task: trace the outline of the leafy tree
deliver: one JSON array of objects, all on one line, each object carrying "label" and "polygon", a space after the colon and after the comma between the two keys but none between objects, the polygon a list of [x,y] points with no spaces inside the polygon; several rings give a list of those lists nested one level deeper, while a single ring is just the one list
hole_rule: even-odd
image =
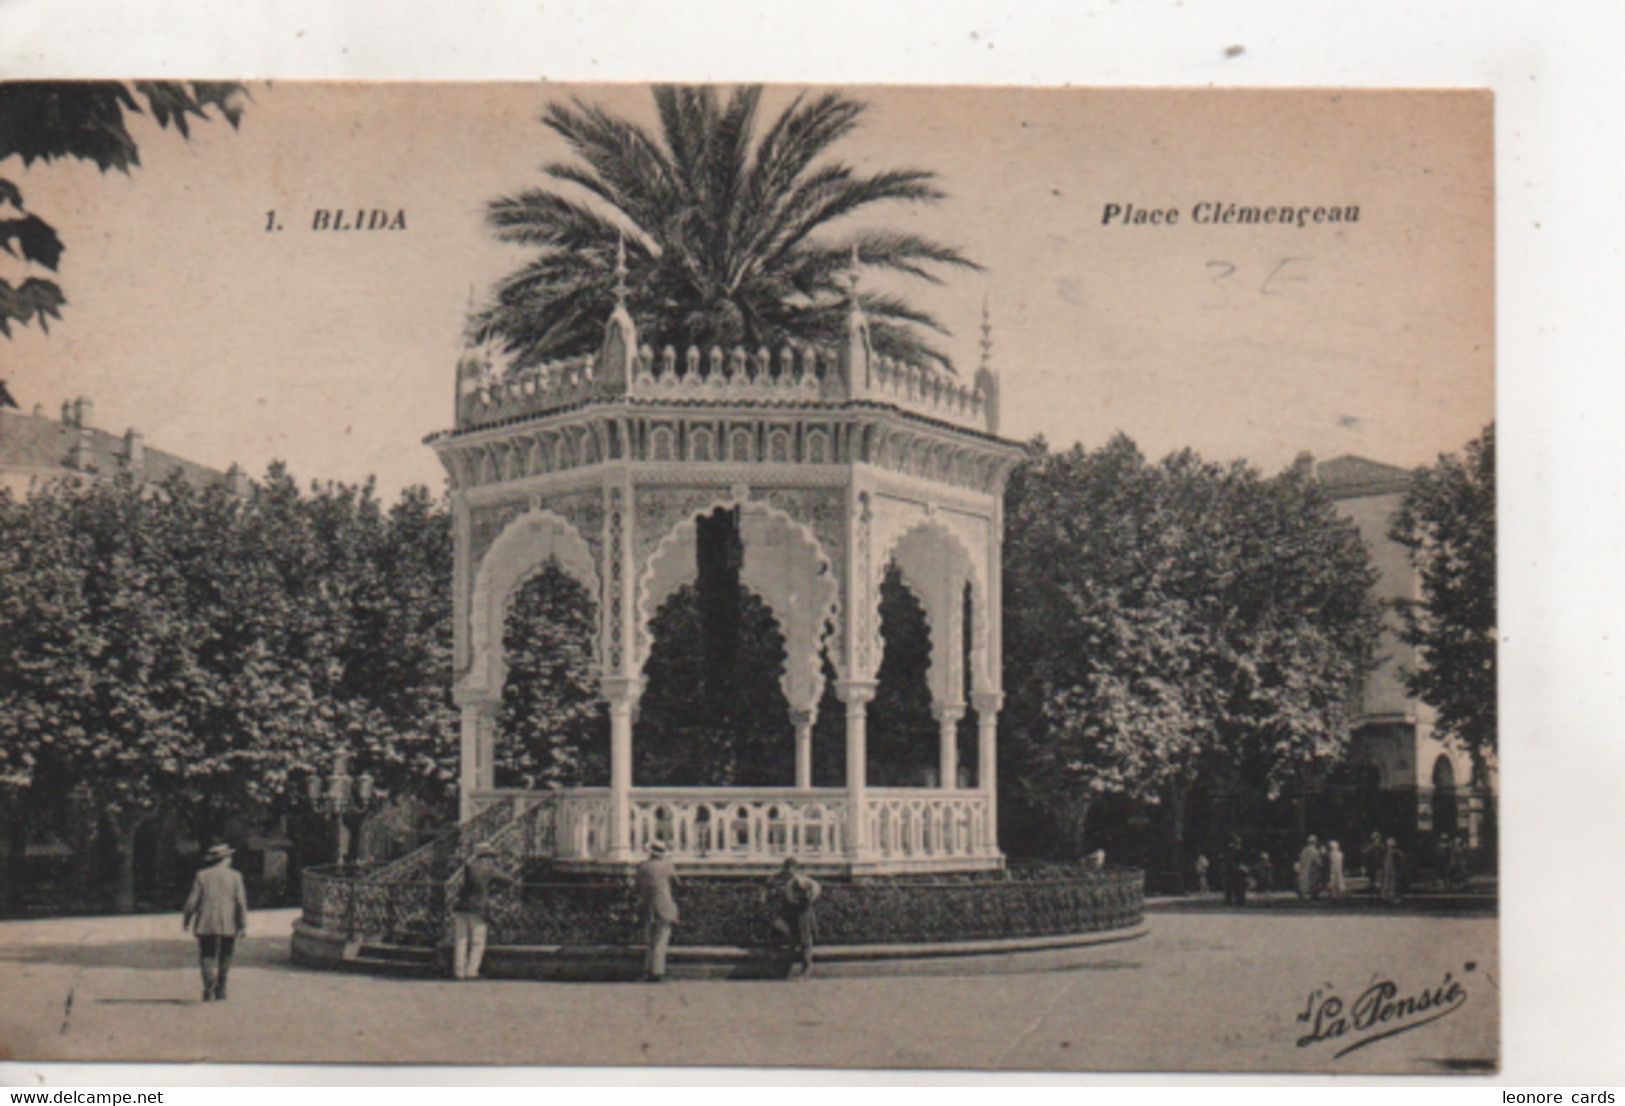
[{"label": "leafy tree", "polygon": [[1034,459],[1014,473],[1006,497],[1005,606],[1006,708],[1001,714],[1001,752],[1011,765],[999,773],[1020,803],[1044,816],[1069,854],[1080,855],[1089,811],[1101,795],[1112,791],[1153,799],[1174,773],[1194,762],[1202,735],[1202,692],[1191,672],[1199,653],[1184,603],[1162,587],[1160,569],[1174,543],[1163,540],[1156,475],[1130,441],[1120,436],[1092,455],[1078,447],[1056,455],[1037,442]]},{"label": "leafy tree", "polygon": [[1495,469],[1495,434],[1493,423],[1465,448],[1465,456],[1444,455],[1432,466],[1417,470],[1393,522],[1391,537],[1407,548],[1420,577],[1420,599],[1398,603],[1403,623],[1401,638],[1416,649],[1417,668],[1407,674],[1409,691],[1437,710],[1439,732],[1469,752],[1480,774],[1495,757],[1497,738],[1497,631]]},{"label": "leafy tree", "polygon": [[783,637],[771,609],[757,595],[736,584],[737,632],[734,666],[721,670],[707,663],[703,634],[705,604],[701,588],[685,584],[663,603],[651,623],[652,647],[645,671],[647,681],[633,735],[635,780],[652,785],[709,786],[790,786],[794,775],[794,733],[780,679],[786,657]]},{"label": "leafy tree", "polygon": [[500,771],[515,777],[498,785],[534,788],[549,786],[605,786],[608,779],[608,715],[595,658],[596,608],[592,595],[553,561],[525,581],[513,596],[506,619],[503,644],[508,670],[498,722],[496,760]]},{"label": "leafy tree", "polygon": [[888,566],[879,589],[879,630],[883,645],[874,699],[867,709],[867,779],[876,786],[917,786],[923,783],[922,773],[937,766],[938,727],[932,712],[932,697],[927,678],[931,660],[930,627],[923,607],[904,582],[895,564]]},{"label": "leafy tree", "polygon": [[406,488],[388,514],[383,543],[374,562],[383,587],[377,605],[363,633],[373,643],[370,670],[361,676],[361,685],[372,689],[392,736],[389,756],[381,758],[386,780],[433,803],[448,794],[457,777],[459,716],[450,694],[453,643],[452,592],[453,548],[450,513],[445,500],[433,497],[424,486]]},{"label": "leafy tree", "polygon": [[134,909],[133,857],[136,831],[178,795],[186,782],[213,769],[197,733],[186,723],[213,691],[194,659],[199,617],[183,602],[184,580],[170,549],[169,504],[178,496],[189,511],[190,489],[177,477],[153,495],[144,495],[127,473],[113,481],[61,486],[31,501],[33,540],[17,551],[15,589],[7,614],[21,619],[6,629],[16,633],[3,680],[5,745],[22,750],[29,786],[62,796],[77,784],[90,788],[120,860],[113,904],[120,910]]},{"label": "leafy tree", "polygon": [[[101,170],[115,169],[125,173],[140,163],[137,145],[127,129],[126,112],[142,114],[141,99],[160,128],[173,126],[184,137],[189,137],[189,117],[206,119],[211,105],[235,128],[242,114],[243,86],[233,82],[117,81],[0,82],[0,165],[15,154],[27,169],[33,162],[72,158],[94,162]],[[15,257],[55,272],[65,248],[52,225],[27,207],[21,190],[14,181],[0,176],[0,214],[8,204],[17,214],[0,218],[0,246]],[[48,329],[47,319],[58,318],[66,299],[55,280],[31,275],[15,287],[0,278],[0,332],[9,337],[12,319],[24,325],[37,318],[42,329]]]},{"label": "leafy tree", "polygon": [[264,677],[249,686],[257,699],[244,705],[241,717],[256,729],[245,738],[268,755],[262,784],[285,807],[298,805],[299,788],[311,774],[329,771],[336,756],[347,756],[353,774],[369,773],[383,790],[440,802],[455,774],[456,714],[448,693],[451,658],[451,540],[448,513],[421,489],[409,489],[386,515],[371,486],[321,485],[304,496],[283,470],[275,466],[246,509],[242,534],[244,562],[258,567],[263,595],[248,602],[266,614],[253,640],[254,669]]},{"label": "leafy tree", "polygon": [[0,779],[14,820],[62,808],[75,788],[88,789],[121,862],[114,900],[120,910],[134,905],[133,848],[139,827],[167,811],[181,813],[197,836],[217,834],[234,814],[301,809],[306,779],[342,754],[389,789],[442,801],[455,774],[456,716],[449,699],[451,537],[446,507],[413,488],[386,514],[368,486],[327,485],[306,493],[278,466],[244,499],[218,485],[199,491],[178,476],[157,487],[132,478],[50,484],[23,501],[0,499],[0,643]]},{"label": "leafy tree", "polygon": [[1078,447],[1058,455],[1037,442],[1032,460],[1014,475],[1007,498],[1005,642],[1007,699],[1001,746],[1018,802],[1043,814],[1070,849],[1081,848],[1088,811],[1106,793],[1171,805],[1177,838],[1186,794],[1198,778],[1220,775],[1278,792],[1341,756],[1353,718],[1353,691],[1370,664],[1380,620],[1368,592],[1374,578],[1362,543],[1307,476],[1292,471],[1267,480],[1245,465],[1213,466],[1184,451],[1153,466],[1121,435],[1093,454]]},{"label": "leafy tree", "polygon": [[[857,127],[866,105],[836,93],[799,97],[758,135],[759,86],[738,88],[723,103],[715,89],[661,86],[653,91],[660,122],[659,134],[589,103],[550,104],[541,122],[567,142],[576,159],[545,165],[548,185],[498,199],[489,207],[489,221],[501,240],[537,249],[533,260],[498,285],[495,301],[473,322],[475,339],[500,341],[520,368],[595,347],[613,303],[618,242],[625,241],[629,307],[644,339],[653,345],[721,344],[779,349],[786,341],[832,344],[843,330],[845,311],[840,279],[855,252],[862,264],[932,281],[941,266],[976,267],[955,249],[907,232],[851,229],[835,238],[823,234],[846,217],[886,202],[933,202],[943,198],[934,173],[911,168],[864,175],[824,154]],[[890,355],[948,363],[921,332],[943,330],[935,320],[894,295],[862,293],[876,348]]]}]

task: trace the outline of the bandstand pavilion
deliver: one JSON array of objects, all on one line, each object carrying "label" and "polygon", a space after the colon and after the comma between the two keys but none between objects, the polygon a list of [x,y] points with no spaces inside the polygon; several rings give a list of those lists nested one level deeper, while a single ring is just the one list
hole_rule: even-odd
[{"label": "bandstand pavilion", "polygon": [[[846,326],[837,349],[654,349],[643,346],[625,302],[623,273],[598,352],[525,370],[498,372],[472,358],[458,372],[455,426],[428,439],[450,475],[455,533],[455,697],[461,712],[460,813],[466,822],[494,806],[550,805],[549,844],[558,863],[607,868],[634,863],[660,838],[684,866],[749,869],[793,854],[816,867],[874,873],[991,868],[1003,865],[996,834],[996,725],[1001,704],[1000,583],[1003,490],[1022,447],[997,437],[1000,398],[984,335],[982,364],[969,383],[940,367],[901,363],[875,353],[850,273]],[[744,554],[739,578],[773,611],[788,656],[781,677],[796,736],[794,780],[782,787],[690,788],[644,786],[632,778],[632,738],[655,611],[697,573],[697,521],[720,508],[735,511]],[[506,672],[502,648],[505,609],[529,575],[554,562],[597,600],[596,654],[610,720],[610,786],[547,792],[498,791],[494,786],[495,729]],[[866,721],[881,659],[879,585],[892,563],[925,611],[932,644],[927,680],[941,737],[935,788],[879,788],[866,785]],[[824,654],[836,670],[835,693],[845,709],[846,778],[842,787],[813,788],[812,731],[824,687]],[[972,705],[979,725],[974,772],[959,763],[958,723]]]}]

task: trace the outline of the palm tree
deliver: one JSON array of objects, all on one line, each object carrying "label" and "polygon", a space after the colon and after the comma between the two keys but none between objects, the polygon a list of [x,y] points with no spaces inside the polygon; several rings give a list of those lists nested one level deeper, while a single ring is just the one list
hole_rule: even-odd
[{"label": "palm tree", "polygon": [[[517,369],[586,351],[598,343],[615,298],[617,251],[625,241],[628,303],[643,341],[657,348],[690,344],[779,348],[788,343],[835,344],[844,322],[847,292],[842,283],[855,255],[862,264],[939,283],[934,267],[979,268],[956,250],[917,235],[893,231],[851,229],[837,238],[819,233],[854,212],[885,201],[933,202],[944,198],[929,170],[903,169],[865,176],[823,154],[856,127],[866,105],[836,93],[798,97],[757,137],[758,86],[738,88],[723,103],[713,87],[655,87],[660,134],[582,100],[548,106],[541,121],[566,141],[578,159],[545,165],[548,185],[494,200],[487,215],[500,240],[536,248],[533,260],[498,284],[494,301],[472,319],[472,340],[501,344]],[[950,364],[922,332],[947,333],[934,319],[896,295],[859,292],[876,350],[893,357]]]}]

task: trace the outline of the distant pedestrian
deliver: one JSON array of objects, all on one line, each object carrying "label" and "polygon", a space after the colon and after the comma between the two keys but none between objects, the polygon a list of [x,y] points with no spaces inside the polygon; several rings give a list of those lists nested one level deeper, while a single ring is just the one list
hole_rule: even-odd
[{"label": "distant pedestrian", "polygon": [[221,842],[211,847],[204,857],[204,866],[196,875],[183,910],[183,931],[194,932],[198,942],[203,986],[203,1001],[224,1001],[227,997],[227,979],[237,939],[246,933],[248,906],[242,875],[230,865],[234,850]]},{"label": "distant pedestrian", "polygon": [[1314,899],[1320,893],[1321,865],[1321,854],[1317,836],[1311,834],[1300,854],[1297,867],[1297,893],[1301,899]]},{"label": "distant pedestrian", "polygon": [[498,850],[486,841],[476,846],[464,872],[464,880],[453,914],[454,936],[453,959],[453,977],[460,980],[479,978],[488,935],[491,896],[499,886],[514,883],[514,878],[498,868],[494,862]]},{"label": "distant pedestrian", "polygon": [[1337,841],[1333,840],[1329,844],[1327,856],[1327,890],[1332,899],[1342,899],[1346,893],[1345,858]]},{"label": "distant pedestrian", "polygon": [[1447,879],[1452,890],[1463,890],[1469,885],[1468,868],[1468,846],[1465,838],[1457,836],[1450,841],[1447,863]]},{"label": "distant pedestrian", "polygon": [[772,913],[771,926],[786,943],[802,968],[802,978],[810,977],[813,969],[814,948],[816,941],[816,919],[814,907],[821,894],[821,884],[803,872],[794,857],[785,860],[780,870],[768,879],[763,889],[763,898]]},{"label": "distant pedestrian", "polygon": [[1380,831],[1372,831],[1362,852],[1362,866],[1368,881],[1367,891],[1370,896],[1377,897],[1381,892],[1381,873],[1385,851],[1383,836]]},{"label": "distant pedestrian", "polygon": [[1258,892],[1267,895],[1273,893],[1273,865],[1268,851],[1260,851],[1258,858],[1252,866],[1252,871]]},{"label": "distant pedestrian", "polygon": [[1198,893],[1205,895],[1210,893],[1209,878],[1209,871],[1210,863],[1205,854],[1199,853],[1195,862],[1196,888]]},{"label": "distant pedestrian", "polygon": [[1405,874],[1405,858],[1395,838],[1389,837],[1386,842],[1380,878],[1382,896],[1385,902],[1398,903],[1402,897]]},{"label": "distant pedestrian", "polygon": [[666,846],[658,839],[649,844],[649,857],[638,866],[635,877],[639,911],[643,924],[646,945],[644,981],[657,982],[664,980],[667,954],[673,926],[679,921],[679,911],[672,892],[682,886],[676,875],[675,865],[666,855]]},{"label": "distant pedestrian", "polygon": [[1229,905],[1245,906],[1248,886],[1249,871],[1244,859],[1241,838],[1233,835],[1222,857],[1225,902]]}]

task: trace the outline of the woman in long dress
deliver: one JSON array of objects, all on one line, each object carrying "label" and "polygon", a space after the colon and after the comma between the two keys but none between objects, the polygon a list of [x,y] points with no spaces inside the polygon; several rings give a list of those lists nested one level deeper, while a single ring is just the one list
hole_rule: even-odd
[{"label": "woman in long dress", "polygon": [[1344,873],[1344,855],[1341,850],[1338,841],[1330,841],[1328,856],[1328,888],[1330,895],[1333,899],[1342,899],[1346,890],[1346,885]]},{"label": "woman in long dress", "polygon": [[1389,837],[1387,841],[1383,860],[1381,879],[1383,900],[1391,903],[1400,901],[1403,876],[1404,858],[1395,838]]},{"label": "woman in long dress", "polygon": [[1310,835],[1305,846],[1301,852],[1297,865],[1297,893],[1301,899],[1309,899],[1318,893],[1318,870],[1320,857],[1317,836]]}]

